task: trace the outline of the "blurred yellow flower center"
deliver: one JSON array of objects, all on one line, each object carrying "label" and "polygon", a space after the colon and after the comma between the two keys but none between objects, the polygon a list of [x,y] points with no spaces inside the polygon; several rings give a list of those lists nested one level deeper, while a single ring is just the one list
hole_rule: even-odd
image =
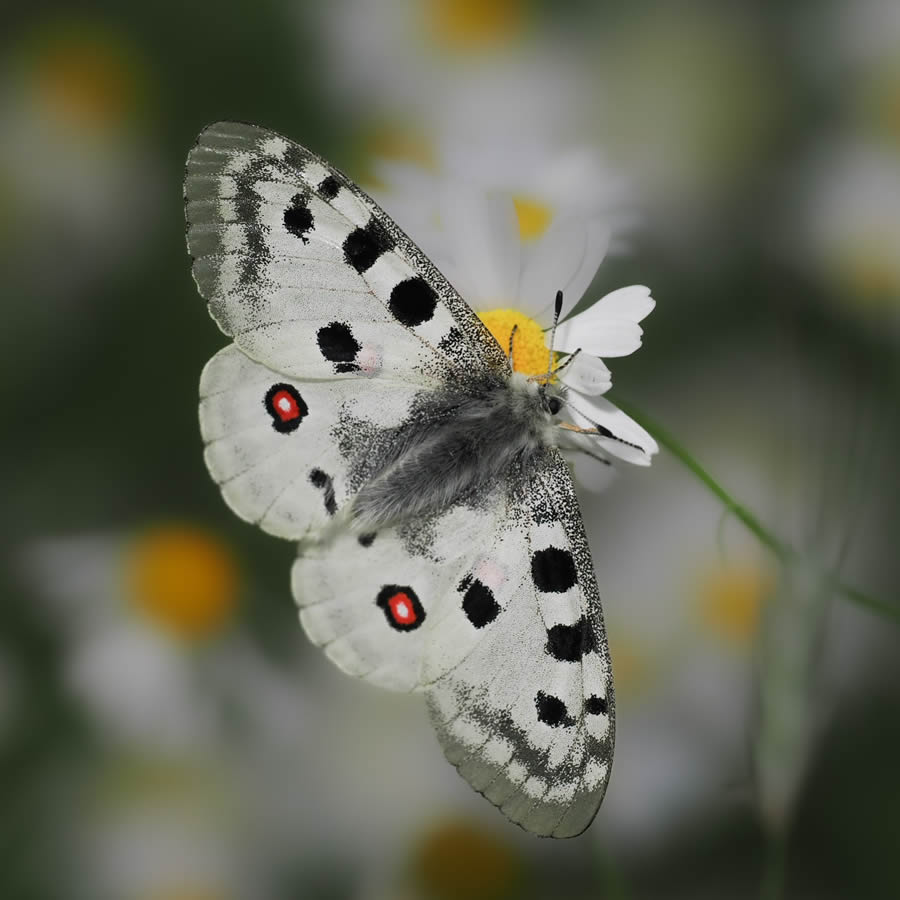
[{"label": "blurred yellow flower center", "polygon": [[221,629],[233,613],[237,595],[237,573],[233,560],[223,545],[205,532],[184,527],[166,527],[145,535],[136,541],[128,560],[127,585],[138,608],[159,625],[171,632],[186,638],[203,638]]},{"label": "blurred yellow flower center", "polygon": [[155,891],[145,896],[147,900],[225,900],[224,895],[217,890],[200,888],[182,887],[171,889],[165,889],[161,891]]},{"label": "blurred yellow flower center", "polygon": [[838,275],[856,301],[874,308],[896,305],[900,289],[900,265],[897,258],[896,248],[900,236],[895,229],[887,229],[879,233],[871,232],[847,243],[832,254],[832,263]]},{"label": "blurred yellow flower center", "polygon": [[736,645],[751,642],[756,634],[761,606],[773,587],[772,576],[761,568],[748,564],[719,569],[710,574],[703,585],[699,597],[700,613],[706,624],[721,637]]},{"label": "blurred yellow flower center", "polygon": [[119,127],[135,114],[138,105],[143,101],[139,62],[133,51],[112,32],[74,27],[45,38],[46,44],[38,50],[39,55],[35,61],[35,88],[46,109],[64,123],[84,130],[100,130]]},{"label": "blurred yellow flower center", "polygon": [[514,39],[521,32],[527,17],[527,0],[427,0],[426,9],[427,22],[436,39],[456,50],[482,49]]},{"label": "blurred yellow flower center", "polygon": [[533,199],[522,196],[514,196],[513,201],[518,221],[520,236],[523,241],[537,240],[546,230],[552,219],[552,210],[545,205]]},{"label": "blurred yellow flower center", "polygon": [[525,868],[514,848],[498,837],[497,833],[473,822],[461,819],[443,822],[427,830],[414,856],[414,872],[424,896],[438,900],[455,900],[462,897],[471,900],[497,900],[520,896]]},{"label": "blurred yellow flower center", "polygon": [[506,353],[509,348],[510,336],[514,326],[518,326],[513,343],[513,370],[530,376],[547,373],[549,358],[549,349],[546,343],[543,329],[536,321],[516,310],[508,308],[500,308],[477,313],[479,317]]}]

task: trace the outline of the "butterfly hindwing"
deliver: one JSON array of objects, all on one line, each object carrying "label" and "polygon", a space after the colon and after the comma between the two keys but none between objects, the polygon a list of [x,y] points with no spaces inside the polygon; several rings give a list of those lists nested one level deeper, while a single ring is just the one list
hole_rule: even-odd
[{"label": "butterfly hindwing", "polygon": [[367,377],[377,374],[434,385],[451,372],[503,367],[503,352],[465,302],[392,220],[352,182],[306,149],[274,133],[255,126],[228,122],[212,125],[201,134],[188,159],[185,181],[187,238],[197,284],[220,328],[249,356],[286,375],[301,378],[323,378],[343,373]]},{"label": "butterfly hindwing", "polygon": [[207,466],[218,483],[227,502],[237,514],[276,536],[298,540],[324,529],[353,494],[363,476],[359,474],[360,458],[373,461],[363,448],[371,436],[402,424],[422,391],[407,383],[373,379],[363,392],[355,379],[347,377],[324,380],[295,380],[252,360],[233,344],[218,352],[205,367],[200,384],[200,420]]},{"label": "butterfly hindwing", "polygon": [[301,621],[308,635],[344,671],[390,689],[408,691],[421,688],[424,648],[429,635],[439,628],[453,601],[461,575],[471,564],[473,547],[490,545],[506,510],[505,486],[499,485],[491,495],[474,504],[459,504],[436,516],[400,527],[385,528],[375,534],[340,533],[327,542],[302,545],[292,573],[293,592],[299,606]]},{"label": "butterfly hindwing", "polygon": [[594,575],[567,465],[556,451],[548,450],[529,474],[517,470],[487,498],[457,505],[428,521],[367,536],[339,535],[327,543],[302,547],[291,578],[306,632],[345,671],[388,688],[426,691],[432,719],[446,754],[463,776],[511,819],[534,833],[563,837],[580,833],[591,821],[603,797],[611,763],[614,732],[614,706],[609,658]]}]

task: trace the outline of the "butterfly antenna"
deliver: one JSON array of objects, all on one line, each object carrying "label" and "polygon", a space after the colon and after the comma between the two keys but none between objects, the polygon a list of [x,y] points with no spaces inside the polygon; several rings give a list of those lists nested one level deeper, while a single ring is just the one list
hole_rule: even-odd
[{"label": "butterfly antenna", "polygon": [[510,334],[508,346],[508,362],[511,373],[514,369],[513,362],[513,344],[514,338],[518,329],[518,324],[514,324]]},{"label": "butterfly antenna", "polygon": [[546,376],[546,382],[549,383],[553,374],[554,354],[554,344],[556,331],[563,304],[563,292],[558,290],[555,297],[553,323],[551,330],[549,353],[548,368]]},{"label": "butterfly antenna", "polygon": [[578,348],[559,366],[553,370],[553,375],[558,376],[567,368],[568,368],[582,351],[582,348]]}]

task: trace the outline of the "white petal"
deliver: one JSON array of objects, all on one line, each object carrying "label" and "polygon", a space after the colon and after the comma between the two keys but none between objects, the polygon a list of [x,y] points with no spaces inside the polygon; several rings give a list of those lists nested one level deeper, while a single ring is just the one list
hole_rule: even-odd
[{"label": "white petal", "polygon": [[582,264],[563,288],[565,301],[563,314],[572,309],[587,291],[608,251],[611,239],[611,230],[607,221],[595,220],[588,223],[586,237],[586,251]]},{"label": "white petal", "polygon": [[440,219],[448,241],[449,254],[462,282],[455,285],[470,302],[480,309],[514,305],[519,286],[520,246],[515,210],[510,197],[501,195],[486,195],[483,189],[466,185],[446,184],[442,193]]},{"label": "white petal", "polygon": [[560,377],[563,383],[568,387],[587,395],[596,395],[604,393],[612,386],[611,373],[601,359],[586,353],[581,352],[571,364],[567,366]]},{"label": "white petal", "polygon": [[642,329],[638,324],[627,319],[609,319],[599,318],[594,321],[586,318],[592,310],[589,310],[570,319],[558,326],[554,345],[560,350],[571,353],[580,348],[587,353],[600,357],[616,357],[629,355],[641,346]]},{"label": "white petal", "polygon": [[524,265],[517,304],[521,310],[547,327],[551,324],[553,306],[557,291],[562,290],[564,297],[563,315],[573,308],[594,276],[605,254],[609,241],[609,229],[601,223],[570,219],[553,222],[543,236],[534,243]]},{"label": "white petal", "polygon": [[658,453],[658,446],[655,440],[639,425],[623,412],[602,397],[591,397],[577,393],[567,401],[567,407],[575,422],[583,427],[589,427],[593,423],[606,429],[619,439],[600,437],[596,438],[604,450],[628,462],[639,465],[650,465],[652,455]]},{"label": "white petal", "polygon": [[650,288],[642,285],[632,285],[615,290],[601,298],[582,314],[586,316],[592,314],[609,318],[623,318],[635,322],[641,322],[655,307],[655,301],[650,294]]},{"label": "white petal", "polygon": [[655,302],[651,296],[649,288],[638,284],[613,291],[582,312],[566,321],[557,332],[557,344],[562,350],[573,351],[579,346],[596,355],[605,357],[629,355],[640,346],[642,331],[637,324],[654,308]]}]

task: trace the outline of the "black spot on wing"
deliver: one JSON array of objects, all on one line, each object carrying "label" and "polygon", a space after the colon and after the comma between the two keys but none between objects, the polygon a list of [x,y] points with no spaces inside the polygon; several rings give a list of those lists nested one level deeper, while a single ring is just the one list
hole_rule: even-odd
[{"label": "black spot on wing", "polygon": [[552,727],[572,727],[575,723],[575,719],[569,715],[565,703],[560,699],[552,695],[546,694],[542,691],[538,691],[535,700],[538,720]]},{"label": "black spot on wing", "polygon": [[428,321],[433,317],[437,304],[437,296],[434,290],[422,277],[417,276],[400,282],[393,288],[388,306],[391,312],[398,321],[409,327],[415,327]]},{"label": "black spot on wing", "polygon": [[327,200],[333,200],[337,195],[341,189],[341,185],[337,178],[332,175],[327,175],[318,186],[317,190],[321,197]]},{"label": "black spot on wing", "polygon": [[310,472],[309,479],[314,487],[323,490],[324,496],[324,503],[326,511],[330,516],[334,516],[337,510],[334,490],[332,478],[321,469],[315,468]]},{"label": "black spot on wing", "polygon": [[479,580],[467,575],[458,587],[458,591],[465,592],[462,603],[463,610],[472,625],[476,628],[482,628],[496,619],[501,610],[491,590]]},{"label": "black spot on wing", "polygon": [[368,270],[377,260],[381,255],[394,249],[395,241],[385,228],[374,216],[369,221],[365,227],[358,227],[345,238],[343,245],[343,249],[346,262],[361,274]]},{"label": "black spot on wing", "polygon": [[313,215],[308,205],[308,195],[299,192],[293,197],[289,206],[284,210],[284,223],[287,231],[307,243],[308,239],[307,235],[314,223]]},{"label": "black spot on wing", "polygon": [[607,700],[596,695],[592,695],[585,700],[585,710],[588,714],[599,715],[604,715],[608,714],[608,707]]},{"label": "black spot on wing", "polygon": [[582,616],[574,625],[555,625],[547,630],[548,639],[545,651],[559,661],[572,662],[580,661],[585,653],[597,651],[598,647],[597,638],[590,623]]},{"label": "black spot on wing", "polygon": [[361,348],[361,344],[354,338],[352,331],[347,324],[335,321],[319,329],[317,333],[317,342],[324,359],[334,363],[336,372],[341,373],[358,371],[359,368],[354,361],[357,354]]},{"label": "black spot on wing", "polygon": [[577,572],[572,554],[567,550],[554,547],[551,547],[534,552],[531,565],[533,581],[539,590],[546,593],[562,593],[568,590],[577,583]]}]

